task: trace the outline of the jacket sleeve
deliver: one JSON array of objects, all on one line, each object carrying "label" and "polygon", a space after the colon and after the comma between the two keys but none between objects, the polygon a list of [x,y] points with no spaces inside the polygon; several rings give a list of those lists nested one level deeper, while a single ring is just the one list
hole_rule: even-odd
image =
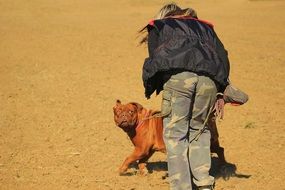
[{"label": "jacket sleeve", "polygon": [[153,27],[148,27],[148,47],[149,57],[152,58],[153,56],[154,51],[158,46],[158,37],[159,35],[157,29]]},{"label": "jacket sleeve", "polygon": [[[228,73],[230,72],[230,62],[228,57],[228,53],[220,39],[218,37],[216,33],[214,32],[215,37],[216,41],[216,49],[217,53],[223,64],[225,70],[229,72]],[[218,90],[218,92],[224,92],[224,91],[226,87],[227,86],[220,86]],[[229,75],[226,82],[226,85],[230,84],[229,83]]]}]

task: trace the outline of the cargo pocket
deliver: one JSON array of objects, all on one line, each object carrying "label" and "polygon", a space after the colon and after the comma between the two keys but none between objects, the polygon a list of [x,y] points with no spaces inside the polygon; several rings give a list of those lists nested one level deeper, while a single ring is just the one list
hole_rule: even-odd
[{"label": "cargo pocket", "polygon": [[162,95],[162,99],[161,112],[162,117],[168,117],[171,113],[171,105],[172,91],[166,90],[164,90]]}]

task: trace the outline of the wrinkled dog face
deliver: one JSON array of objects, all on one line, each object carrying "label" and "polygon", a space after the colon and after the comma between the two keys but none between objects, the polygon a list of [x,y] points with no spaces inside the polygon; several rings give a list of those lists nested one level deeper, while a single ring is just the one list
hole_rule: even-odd
[{"label": "wrinkled dog face", "polygon": [[137,123],[139,107],[139,104],[135,103],[130,103],[123,105],[120,100],[117,100],[116,104],[113,108],[114,114],[114,120],[117,126],[121,128],[125,131],[135,126]]}]

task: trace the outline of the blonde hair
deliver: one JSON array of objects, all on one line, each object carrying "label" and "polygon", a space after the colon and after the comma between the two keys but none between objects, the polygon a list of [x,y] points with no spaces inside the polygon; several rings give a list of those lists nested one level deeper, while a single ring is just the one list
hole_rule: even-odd
[{"label": "blonde hair", "polygon": [[174,3],[170,3],[165,5],[164,5],[154,17],[155,20],[159,19],[163,19],[164,18],[171,12],[181,11],[182,9]]},{"label": "blonde hair", "polygon": [[193,9],[192,8],[188,8],[183,10],[184,12],[183,16],[190,16],[194,18],[198,18],[197,12]]},{"label": "blonde hair", "polygon": [[[174,3],[171,3],[164,5],[154,17],[154,20],[156,20],[165,18],[169,16],[174,16],[178,15],[183,16],[190,16],[194,18],[199,18],[197,17],[197,13],[194,9],[190,8],[182,9],[177,5]],[[148,34],[146,34],[142,39],[140,42],[140,44],[146,43],[148,39]],[[146,32],[147,26],[146,26],[140,30],[139,33],[141,34],[145,32]]]}]

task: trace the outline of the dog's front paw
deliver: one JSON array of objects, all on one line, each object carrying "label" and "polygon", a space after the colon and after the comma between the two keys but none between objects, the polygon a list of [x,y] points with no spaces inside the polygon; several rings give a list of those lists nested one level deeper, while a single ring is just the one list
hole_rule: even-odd
[{"label": "dog's front paw", "polygon": [[119,175],[123,175],[127,173],[127,170],[125,169],[120,168],[119,171]]},{"label": "dog's front paw", "polygon": [[140,169],[138,174],[141,176],[147,176],[149,174],[149,170],[148,172],[147,168],[143,168],[145,169]]},{"label": "dog's front paw", "polygon": [[128,171],[127,173],[128,167],[122,166],[119,168],[119,175],[124,176],[124,175],[128,175]]},{"label": "dog's front paw", "polygon": [[146,176],[149,172],[146,166],[146,163],[139,163],[138,168],[139,166],[139,175],[144,176]]}]

